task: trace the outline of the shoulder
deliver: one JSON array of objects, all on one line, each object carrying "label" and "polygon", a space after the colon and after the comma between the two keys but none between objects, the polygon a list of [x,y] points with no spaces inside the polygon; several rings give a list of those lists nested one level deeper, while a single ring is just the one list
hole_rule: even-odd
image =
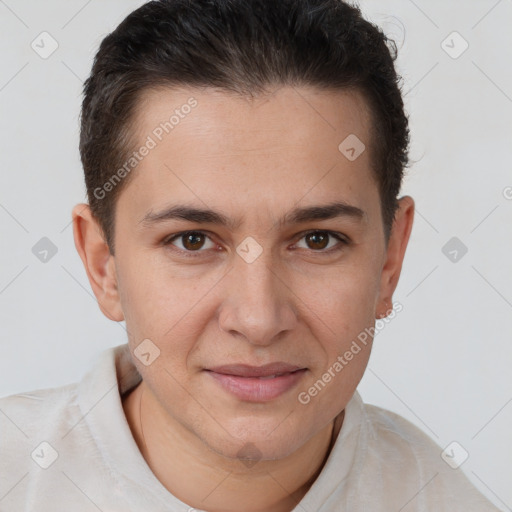
[{"label": "shoulder", "polygon": [[57,414],[58,415],[68,410],[77,404],[77,397],[78,383],[74,383],[63,386],[54,388],[40,389],[12,395],[6,397],[0,398],[0,410],[3,414],[4,420],[11,420],[11,424],[17,423],[16,419],[21,423],[20,428],[24,427],[29,430],[34,426],[31,420],[38,417],[39,421],[47,419],[45,416],[39,417],[43,412],[47,415]]},{"label": "shoulder", "polygon": [[96,361],[80,381],[58,387],[34,390],[5,397],[0,399],[0,427],[2,434],[0,438],[0,447],[1,451],[14,449],[27,440],[32,442],[42,439],[66,439],[68,433],[80,423],[79,427],[83,428],[83,420],[94,406],[106,392],[115,389],[117,384],[116,371],[116,360],[122,357],[126,350],[126,346],[122,345],[104,351],[96,356]]},{"label": "shoulder", "polygon": [[[96,411],[103,405],[102,414],[113,409],[112,403],[116,404],[118,399],[115,394],[116,387],[115,356],[119,351],[112,349],[99,354],[94,365],[78,382],[54,388],[41,389],[0,398],[0,495],[6,510],[32,509],[33,500],[43,500],[52,495],[52,510],[63,509],[72,499],[77,487],[72,485],[73,475],[80,477],[80,484],[87,488],[98,489],[112,484],[109,469],[105,466],[104,457],[91,430],[91,422]],[[112,422],[111,415],[107,417],[104,422]],[[84,510],[77,505],[73,510]],[[40,510],[47,510],[43,504]]]},{"label": "shoulder", "polygon": [[411,500],[404,510],[425,510],[479,512],[488,511],[498,511],[476,488],[467,477],[461,464],[453,463],[437,442],[421,429],[403,417],[391,411],[369,404],[362,404],[364,411],[363,415],[365,439],[364,467],[369,469],[366,474],[375,476],[379,474],[382,488],[399,488],[403,490],[402,505],[405,506],[405,499],[408,495]]},{"label": "shoulder", "polygon": [[55,388],[41,389],[9,396],[0,399],[0,430],[2,434],[0,438],[0,452],[4,461],[9,453],[29,449],[34,441],[40,438],[46,438],[65,433],[66,428],[70,428],[80,415],[79,407],[77,402],[78,390],[78,383],[68,385]]},{"label": "shoulder", "polygon": [[56,388],[42,389],[13,395],[0,399],[0,496],[3,496],[2,502],[7,508],[9,503],[13,511],[27,505],[26,500],[31,492],[37,488],[48,474],[50,466],[57,466],[62,456],[62,440],[80,420],[80,411],[77,401],[77,383]]},{"label": "shoulder", "polygon": [[441,451],[438,445],[422,430],[405,418],[389,410],[373,405],[364,403],[365,417],[368,427],[368,439],[369,443],[377,441],[381,444],[402,448],[400,455],[406,457],[412,455],[417,456],[424,450],[431,456],[434,452],[440,456]]}]

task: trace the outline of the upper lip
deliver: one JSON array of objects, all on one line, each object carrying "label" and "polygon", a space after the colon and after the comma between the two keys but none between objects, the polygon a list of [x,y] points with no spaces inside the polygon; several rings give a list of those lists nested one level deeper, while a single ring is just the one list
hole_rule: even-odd
[{"label": "upper lip", "polygon": [[221,374],[245,377],[264,377],[284,373],[288,373],[303,369],[303,367],[293,365],[283,362],[275,362],[260,366],[253,366],[242,364],[238,364],[224,365],[210,368],[206,368],[206,370]]}]

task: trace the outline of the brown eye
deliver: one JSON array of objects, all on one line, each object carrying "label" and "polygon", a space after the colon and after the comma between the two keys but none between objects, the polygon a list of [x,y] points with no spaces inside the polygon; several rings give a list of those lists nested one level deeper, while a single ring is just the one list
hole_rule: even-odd
[{"label": "brown eye", "polygon": [[[331,251],[340,250],[345,246],[349,244],[349,241],[345,239],[343,235],[338,235],[337,233],[329,231],[313,231],[306,234],[300,239],[305,241],[305,248],[303,245],[301,248],[309,249],[315,252],[330,253]],[[298,244],[299,248],[300,244]]]},{"label": "brown eye", "polygon": [[201,249],[211,249],[215,245],[205,233],[197,231],[189,231],[176,234],[168,239],[163,243],[166,245],[172,245],[183,252],[206,252]]},{"label": "brown eye", "polygon": [[324,249],[328,245],[329,239],[329,235],[324,232],[315,232],[309,234],[305,237],[309,247],[314,250],[320,250]]},{"label": "brown eye", "polygon": [[201,233],[197,233],[193,232],[188,234],[182,235],[183,245],[187,250],[196,250],[201,248],[204,243],[204,235]]}]

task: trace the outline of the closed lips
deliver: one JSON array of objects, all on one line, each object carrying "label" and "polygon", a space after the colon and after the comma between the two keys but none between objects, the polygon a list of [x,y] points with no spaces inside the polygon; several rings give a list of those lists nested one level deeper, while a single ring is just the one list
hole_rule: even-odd
[{"label": "closed lips", "polygon": [[245,365],[227,365],[216,367],[206,369],[206,370],[225,375],[229,375],[237,377],[252,378],[269,379],[296,372],[301,370],[305,370],[305,368],[280,362],[281,363],[271,363],[267,365],[256,367]]}]

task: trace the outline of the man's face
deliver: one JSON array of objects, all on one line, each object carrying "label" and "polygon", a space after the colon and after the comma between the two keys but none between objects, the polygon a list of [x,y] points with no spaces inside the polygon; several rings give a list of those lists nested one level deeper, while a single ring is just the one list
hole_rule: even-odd
[{"label": "man's face", "polygon": [[[251,442],[264,458],[281,458],[295,451],[343,410],[363,375],[370,352],[371,340],[338,371],[332,368],[362,331],[374,325],[386,252],[378,190],[370,168],[369,116],[361,96],[346,92],[323,92],[313,89],[285,87],[252,101],[215,91],[161,89],[145,93],[134,121],[141,146],[149,135],[158,143],[138,165],[129,184],[120,195],[116,209],[115,239],[116,243],[115,266],[121,307],[125,318],[132,352],[144,339],[152,358],[160,350],[160,355],[148,366],[133,356],[145,384],[171,422],[178,422],[217,452],[232,458]],[[304,370],[274,378],[227,377],[210,370],[223,365],[261,366],[280,361]],[[149,220],[154,216],[176,206],[215,211],[228,221],[228,225],[211,218]],[[193,96],[198,103],[159,142],[153,131]],[[328,219],[307,208],[326,206],[341,202],[351,207]],[[349,148],[337,148],[352,133],[367,147],[355,160]],[[307,392],[330,369],[332,378],[314,393]],[[294,219],[294,213],[303,210],[310,214]]]}]

